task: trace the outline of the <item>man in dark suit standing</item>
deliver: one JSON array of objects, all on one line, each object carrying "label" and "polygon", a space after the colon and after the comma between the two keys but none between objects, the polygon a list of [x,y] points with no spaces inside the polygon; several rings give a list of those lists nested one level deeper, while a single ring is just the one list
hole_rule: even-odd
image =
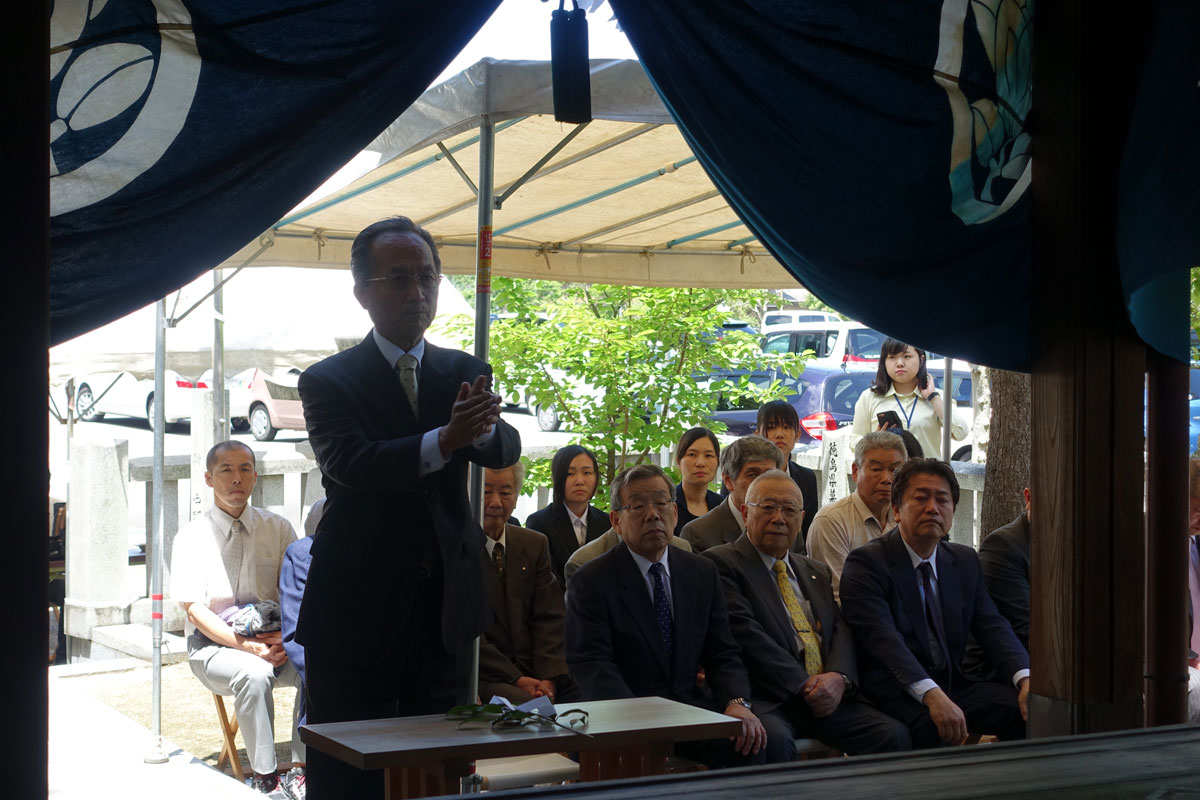
[{"label": "man in dark suit standing", "polygon": [[857,698],[858,677],[853,637],[834,600],[829,566],[790,551],[800,531],[804,510],[802,492],[788,474],[774,469],[758,477],[750,486],[743,508],[747,532],[734,543],[707,549],[704,554],[716,563],[722,580],[733,634],[740,646],[751,681],[754,709],[768,731],[767,761],[773,763],[796,760],[795,737],[811,737],[851,755],[910,749],[911,741],[907,727]]},{"label": "man in dark suit standing", "polygon": [[484,529],[488,554],[493,567],[487,572],[494,616],[480,644],[479,693],[484,703],[496,694],[519,706],[537,696],[547,696],[552,702],[578,700],[578,692],[568,674],[564,648],[564,608],[562,591],[552,573],[548,542],[543,534],[508,523],[523,484],[524,465],[519,461],[504,469],[486,469],[484,476]]},{"label": "man in dark suit standing", "polygon": [[720,455],[719,468],[725,486],[729,492],[724,501],[706,514],[685,525],[680,534],[691,546],[694,552],[699,553],[708,548],[735,541],[742,535],[745,526],[740,509],[744,501],[746,492],[755,478],[772,469],[782,470],[786,468],[785,458],[776,446],[763,437],[751,435],[739,438],[723,449]]},{"label": "man in dark suit standing", "polygon": [[[375,325],[362,343],[310,367],[300,378],[299,389],[311,443],[322,471],[327,502],[312,551],[312,562],[297,624],[296,641],[305,646],[310,724],[442,712],[470,695],[468,650],[491,618],[485,580],[484,534],[471,516],[466,492],[468,461],[497,468],[514,462],[520,455],[519,435],[499,418],[500,398],[489,391],[490,367],[479,359],[427,343],[423,336],[435,313],[442,266],[432,236],[403,216],[375,223],[358,234],[350,253],[355,295]],[[308,791],[311,798],[379,796],[384,786],[381,771],[364,772],[315,751],[308,758]]]},{"label": "man in dark suit standing", "polygon": [[[742,721],[742,734],[732,740],[677,744],[676,753],[714,767],[763,762],[766,734],[761,722],[750,710],[750,684],[736,644],[730,632],[723,595],[715,566],[706,559],[669,547],[677,513],[672,482],[658,466],[642,465],[624,471],[613,481],[611,522],[623,541],[616,548],[582,566],[573,576],[568,590],[566,630],[567,662],[585,700],[657,696],[721,712]],[[698,686],[697,669],[705,669],[706,687]]]},{"label": "man in dark suit standing", "polygon": [[[951,467],[935,459],[913,459],[900,468],[893,482],[893,505],[899,527],[849,553],[841,581],[842,611],[857,641],[863,691],[882,711],[908,725],[915,748],[962,744],[970,732],[1023,739],[1027,714],[1029,658],[1007,622],[997,611],[984,583],[978,556],[971,547],[946,542],[960,490]],[[962,667],[969,634],[974,636],[999,680],[973,680]]]},{"label": "man in dark suit standing", "polygon": [[1000,614],[1008,620],[1021,644],[1028,650],[1030,614],[1030,490],[1027,486],[1023,491],[1024,511],[1010,523],[995,530],[983,538],[979,550],[981,566],[988,590]]}]

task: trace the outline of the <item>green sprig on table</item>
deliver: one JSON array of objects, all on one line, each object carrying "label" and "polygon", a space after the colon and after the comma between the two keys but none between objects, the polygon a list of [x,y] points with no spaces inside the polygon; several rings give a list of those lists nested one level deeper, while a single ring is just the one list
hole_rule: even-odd
[{"label": "green sprig on table", "polygon": [[460,729],[486,722],[493,728],[516,728],[534,725],[548,725],[558,727],[573,733],[589,736],[584,730],[588,723],[588,712],[582,709],[572,709],[563,711],[551,716],[545,716],[536,712],[513,709],[497,704],[467,704],[454,707],[447,712],[446,719],[460,719],[458,726]]}]

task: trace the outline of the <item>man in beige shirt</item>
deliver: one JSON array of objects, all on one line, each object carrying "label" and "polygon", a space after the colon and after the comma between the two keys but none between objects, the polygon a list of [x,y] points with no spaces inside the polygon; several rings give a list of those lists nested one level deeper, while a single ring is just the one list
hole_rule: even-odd
[{"label": "man in beige shirt", "polygon": [[[253,772],[252,786],[265,794],[279,790],[273,730],[274,714],[272,690],[276,683],[298,684],[298,676],[284,650],[278,625],[271,631],[248,635],[238,632],[220,615],[242,605],[279,601],[279,577],[285,551],[297,536],[286,518],[248,505],[257,477],[254,452],[242,442],[228,441],[216,444],[207,454],[205,479],[215,495],[212,510],[189,523],[176,536],[172,557],[171,596],[185,611],[190,668],[200,681],[215,693],[231,697]],[[292,756],[297,763],[305,760],[294,719],[292,727]]]},{"label": "man in beige shirt", "polygon": [[842,571],[848,552],[882,535],[894,525],[891,499],[892,477],[908,456],[902,439],[894,433],[878,431],[866,434],[856,443],[852,474],[857,486],[855,492],[840,500],[822,507],[813,518],[808,537],[808,551],[812,558],[828,565],[831,569],[834,595],[840,602],[839,588]]}]

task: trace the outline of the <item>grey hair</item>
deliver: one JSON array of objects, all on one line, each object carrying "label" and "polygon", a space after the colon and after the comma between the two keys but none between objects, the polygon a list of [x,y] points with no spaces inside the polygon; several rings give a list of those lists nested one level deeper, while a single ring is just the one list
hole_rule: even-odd
[{"label": "grey hair", "polygon": [[642,464],[624,470],[615,477],[610,488],[610,510],[618,510],[623,507],[624,491],[629,484],[635,481],[656,478],[663,480],[668,488],[669,494],[673,497],[675,493],[675,485],[668,475],[658,466],[653,464]]},{"label": "grey hair", "polygon": [[755,491],[754,487],[758,485],[760,482],[772,480],[785,480],[795,488],[801,509],[803,510],[804,506],[803,494],[795,482],[788,473],[781,470],[773,469],[765,472],[754,479],[747,491],[746,498],[750,497],[751,492]]},{"label": "grey hair", "polygon": [[777,446],[762,436],[748,435],[736,440],[721,451],[719,462],[719,468],[723,479],[731,481],[737,477],[748,462],[770,460],[781,470],[786,469],[786,458]]},{"label": "grey hair", "polygon": [[861,467],[866,453],[874,449],[888,449],[896,451],[904,461],[909,458],[909,454],[902,438],[896,434],[889,431],[876,431],[865,434],[854,447],[854,464]]},{"label": "grey hair", "polygon": [[488,468],[495,472],[500,473],[511,470],[514,483],[514,488],[519,496],[520,495],[526,473],[526,467],[523,461],[519,460],[510,465],[496,469]]}]

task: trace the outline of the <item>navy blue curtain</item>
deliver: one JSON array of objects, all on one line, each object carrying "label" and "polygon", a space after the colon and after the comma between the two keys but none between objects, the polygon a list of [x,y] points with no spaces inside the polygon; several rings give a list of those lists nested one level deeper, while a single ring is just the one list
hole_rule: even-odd
[{"label": "navy blue curtain", "polygon": [[370,142],[426,89],[498,6],[500,0],[324,0],[309,3],[291,0],[132,0],[128,2],[53,4],[51,51],[51,342],[56,344],[104,324],[161,297],[214,266],[270,226]]},{"label": "navy blue curtain", "polygon": [[610,0],[616,14],[652,80],[708,174],[758,239],[808,288],[829,305],[889,335],[924,348],[1003,368],[1027,369],[1030,361],[1029,138],[1024,127],[1030,104],[1032,4],[1006,3],[1003,17],[990,16],[985,3],[885,0],[833,3],[822,0]]},{"label": "navy blue curtain", "polygon": [[1117,242],[1123,289],[1132,320],[1142,339],[1168,356],[1187,363],[1190,356],[1187,330],[1190,268],[1200,266],[1200,84],[1200,41],[1200,4],[1192,0],[1160,0],[1150,51],[1142,73],[1120,173]]}]

